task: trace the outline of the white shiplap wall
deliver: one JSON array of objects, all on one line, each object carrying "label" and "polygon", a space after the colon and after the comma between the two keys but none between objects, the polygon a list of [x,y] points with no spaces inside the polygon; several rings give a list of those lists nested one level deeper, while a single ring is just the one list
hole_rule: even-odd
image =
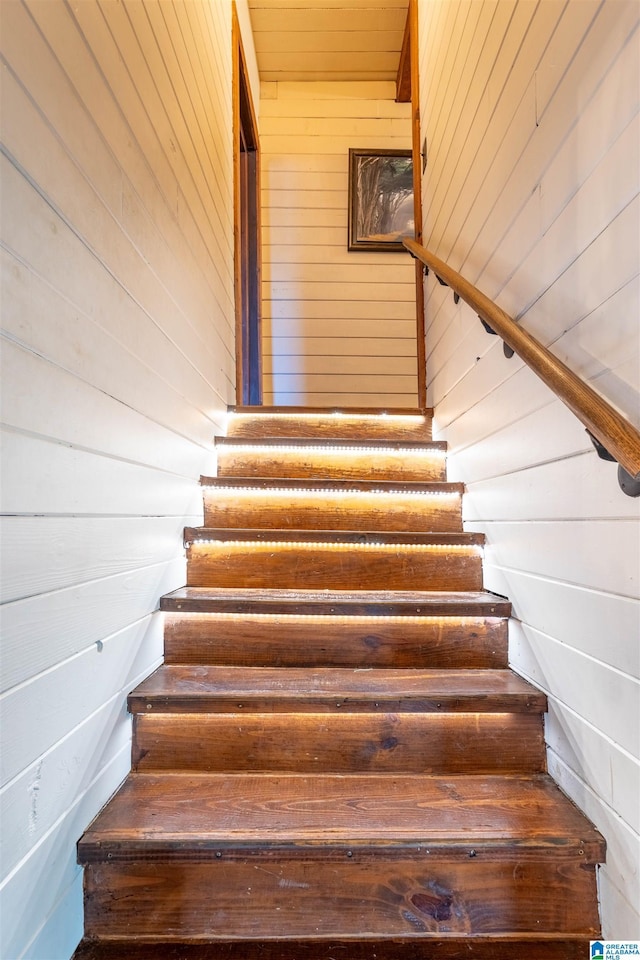
[{"label": "white shiplap wall", "polygon": [[[423,186],[424,244],[494,299],[636,423],[640,421],[638,190],[639,4],[633,0],[544,0],[540,2],[469,2],[420,0],[421,116],[429,160]],[[486,585],[514,601],[511,653],[513,667],[549,693],[550,709],[546,727],[550,772],[607,837],[609,859],[599,875],[604,936],[631,939],[640,931],[639,749],[640,719],[639,504],[618,491],[615,466],[599,461],[579,423],[520,362],[504,359],[501,344],[485,333],[473,313],[430,278],[426,285],[428,389],[439,436],[450,441],[450,475],[466,481],[466,528],[487,533]]]},{"label": "white shiplap wall", "polygon": [[158,597],[185,582],[182,526],[200,521],[199,473],[212,470],[212,437],[222,426],[226,404],[234,400],[233,232],[231,114],[231,2],[126,2],[1,0],[0,13],[2,52],[2,421],[2,726],[2,958],[68,959],[82,933],[81,873],[75,862],[75,842],[130,768],[130,726],[125,707],[126,693],[158,663],[163,648]]},{"label": "white shiplap wall", "polygon": [[260,115],[262,158],[264,403],[292,405],[417,406],[415,284],[412,260],[406,255],[347,251],[348,155],[349,147],[406,149],[411,147],[410,105],[394,103],[395,85],[389,82],[292,82],[263,82]]}]

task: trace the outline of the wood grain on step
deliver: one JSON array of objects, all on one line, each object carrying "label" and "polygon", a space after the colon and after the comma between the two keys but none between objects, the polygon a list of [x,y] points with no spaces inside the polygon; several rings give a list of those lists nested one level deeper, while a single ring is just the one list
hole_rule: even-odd
[{"label": "wood grain on step", "polygon": [[190,712],[237,713],[240,705],[247,712],[334,712],[338,710],[353,712],[424,712],[544,713],[547,705],[546,695],[509,670],[458,670],[303,668],[297,667],[279,668],[228,666],[178,666],[162,665],[129,695],[128,704],[131,712]]},{"label": "wood grain on step", "polygon": [[[357,410],[349,410],[342,416],[335,416],[329,411],[301,411],[304,415],[298,418],[290,416],[297,411],[293,408],[275,411],[264,408],[256,414],[229,417],[227,427],[227,436],[260,439],[265,437],[292,438],[307,437],[317,439],[347,439],[363,441],[374,440],[389,440],[393,441],[410,440],[418,442],[430,441],[432,437],[431,414],[422,415],[418,410],[389,411],[392,416],[375,418],[370,411],[361,411],[366,415],[359,418]],[[244,413],[236,408],[237,413]]]},{"label": "wood grain on step", "polygon": [[325,488],[326,492],[318,492],[308,485],[299,489],[280,487],[284,494],[245,485],[205,486],[203,492],[205,526],[210,527],[235,527],[292,530],[403,531],[456,533],[462,531],[462,491],[455,485],[447,485],[443,490],[425,491],[406,491],[395,495],[390,492],[377,493],[366,490]]},{"label": "wood grain on step", "polygon": [[229,613],[167,613],[165,621],[165,662],[179,664],[271,665],[278,667],[313,666],[342,666],[388,668],[500,669],[507,666],[507,621],[499,618],[412,617],[364,618],[355,616]]},{"label": "wood grain on step", "polygon": [[485,542],[485,534],[452,532],[441,533],[425,531],[370,531],[365,529],[355,530],[337,531],[330,528],[316,530],[294,529],[228,528],[200,526],[202,527],[185,527],[184,532],[185,543],[208,542],[214,541],[229,542],[237,541],[273,543],[278,542],[287,544],[299,542],[306,545],[321,544],[329,544],[335,547],[361,547],[391,545],[403,547],[437,547],[458,549],[483,546]]},{"label": "wood grain on step", "polygon": [[298,939],[287,941],[276,939],[249,941],[207,941],[199,943],[160,942],[144,943],[128,940],[83,940],[71,960],[435,960],[541,960],[584,960],[588,957],[589,937],[577,935],[523,934],[498,936],[459,936],[455,935],[399,938],[395,937],[338,940],[332,939]]},{"label": "wood grain on step", "polygon": [[349,441],[340,441],[333,445],[330,453],[326,452],[327,444],[318,444],[308,441],[306,448],[300,440],[291,448],[282,443],[265,446],[253,452],[248,448],[237,449],[233,440],[217,443],[217,474],[221,478],[243,477],[280,479],[285,477],[301,479],[325,478],[335,480],[437,481],[444,482],[446,478],[445,444],[433,444],[428,447],[415,444],[394,450],[390,445],[382,446],[378,440],[381,449],[350,446]]},{"label": "wood grain on step", "polygon": [[80,862],[117,857],[131,859],[156,853],[163,858],[189,859],[192,855],[213,857],[224,848],[226,857],[269,859],[269,855],[308,856],[310,845],[320,859],[344,859],[348,850],[375,857],[397,856],[397,850],[408,844],[416,856],[418,847],[454,859],[467,859],[472,848],[481,859],[577,858],[582,863],[598,863],[604,856],[603,838],[547,775],[520,777],[480,776],[369,775],[171,774],[132,774],[89,827],[79,845]]},{"label": "wood grain on step", "polygon": [[440,495],[444,494],[461,495],[464,491],[464,485],[456,482],[397,481],[381,479],[375,480],[368,478],[353,481],[319,478],[304,480],[288,477],[279,478],[277,482],[260,477],[220,478],[216,476],[200,475],[200,485],[204,488],[210,488],[217,491],[250,489],[254,493],[273,490],[288,491],[292,493],[315,491],[328,494],[332,493],[391,494]]},{"label": "wood grain on step", "polygon": [[347,704],[331,713],[256,713],[243,710],[235,713],[137,713],[134,719],[133,769],[143,772],[162,770],[214,772],[231,771],[279,771],[295,773],[407,773],[447,775],[534,774],[544,772],[546,762],[541,715],[474,713],[349,713]]},{"label": "wood grain on step", "polygon": [[510,617],[511,603],[499,595],[478,591],[420,591],[380,589],[369,591],[365,589],[335,590],[297,588],[292,590],[239,588],[198,588],[182,587],[161,598],[160,609],[173,612],[192,613],[216,612],[234,614],[333,615],[348,617],[399,617],[475,618]]},{"label": "wood grain on step", "polygon": [[314,859],[261,861],[157,862],[91,864],[85,871],[85,931],[88,936],[129,937],[134,929],[139,937],[177,938],[211,938],[326,937],[425,936],[431,934],[476,934],[532,932],[540,928],[550,933],[595,933],[598,928],[594,868],[586,869],[577,862],[553,863],[548,860],[493,862],[477,858],[451,863],[430,855],[403,860],[361,862],[354,857],[333,862]]},{"label": "wood grain on step", "polygon": [[191,543],[188,548],[187,582],[189,586],[219,586],[265,588],[348,588],[361,587],[367,589],[396,587],[400,589],[443,590],[479,590],[483,586],[481,557],[468,546],[451,551],[419,545],[385,544],[351,544],[347,550],[330,542],[262,542],[255,540],[209,543]]},{"label": "wood grain on step", "polygon": [[[337,405],[328,406],[286,405],[265,405],[256,406],[237,404],[228,404],[227,409],[228,415],[242,414],[258,421],[262,416],[275,414],[289,417],[293,414],[310,415],[321,417],[348,416],[361,416],[377,420],[389,416],[411,417],[418,416],[432,417],[434,408],[414,407],[392,407],[354,406],[344,407]],[[301,419],[294,416],[294,420]]]}]

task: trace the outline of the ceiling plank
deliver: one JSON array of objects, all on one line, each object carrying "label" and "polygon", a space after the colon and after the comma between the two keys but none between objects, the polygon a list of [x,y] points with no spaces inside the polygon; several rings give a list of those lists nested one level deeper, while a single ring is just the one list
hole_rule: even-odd
[{"label": "ceiling plank", "polygon": [[365,25],[367,31],[404,31],[405,13],[401,8],[384,9],[376,8],[355,9],[351,8],[319,9],[314,6],[306,9],[263,9],[251,8],[251,18],[255,39],[259,41],[260,32],[286,32],[295,31],[337,33],[349,32],[360,33]]},{"label": "ceiling plank", "polygon": [[317,0],[313,4],[307,0],[249,0],[250,9],[308,9],[312,7],[316,9],[329,9],[333,10],[343,8],[364,9],[368,8],[385,10],[395,8],[399,8],[406,11],[407,7],[407,0],[367,0]]},{"label": "ceiling plank", "polygon": [[408,0],[249,0],[256,53],[261,80],[265,82],[304,81],[396,81],[405,28]]},{"label": "ceiling plank", "polygon": [[341,52],[391,52],[397,57],[397,51],[401,48],[403,35],[398,31],[363,31],[359,34],[347,33],[333,33],[328,36],[325,32],[307,32],[291,31],[287,33],[268,32],[254,35],[258,38],[261,54],[276,53],[288,53],[293,51],[297,53],[322,51]]}]

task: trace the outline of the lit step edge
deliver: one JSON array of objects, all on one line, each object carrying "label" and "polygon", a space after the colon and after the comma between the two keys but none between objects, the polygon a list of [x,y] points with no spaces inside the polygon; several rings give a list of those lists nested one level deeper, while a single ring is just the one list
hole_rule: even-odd
[{"label": "lit step edge", "polygon": [[427,591],[328,590],[192,587],[181,587],[160,598],[160,610],[177,613],[198,613],[257,614],[261,613],[293,616],[318,615],[361,616],[462,617],[475,619],[488,617],[507,618],[511,613],[511,603],[504,598],[488,592],[442,591],[431,593]]},{"label": "lit step edge", "polygon": [[399,546],[464,547],[483,546],[485,542],[485,534],[471,533],[460,533],[382,532],[371,532],[293,529],[289,530],[262,528],[241,528],[189,527],[184,530],[184,543],[237,541],[256,542],[275,542],[314,545],[330,544],[360,546],[381,546],[390,545]]}]

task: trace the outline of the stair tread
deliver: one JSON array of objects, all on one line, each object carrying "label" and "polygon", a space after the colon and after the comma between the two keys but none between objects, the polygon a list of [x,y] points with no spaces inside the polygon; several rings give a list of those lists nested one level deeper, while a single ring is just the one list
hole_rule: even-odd
[{"label": "stair tread", "polygon": [[432,591],[374,590],[319,590],[231,587],[181,587],[163,596],[159,602],[163,611],[186,612],[266,613],[286,615],[338,615],[360,616],[499,617],[508,617],[511,612],[511,601],[485,591]]},{"label": "stair tread", "polygon": [[[595,865],[605,860],[605,839],[547,774],[542,716],[547,696],[506,667],[508,601],[482,589],[482,533],[462,533],[462,484],[446,482],[445,444],[431,442],[432,410],[231,407],[228,438],[217,438],[220,474],[202,477],[205,526],[186,529],[188,585],[162,598],[170,660],[132,691],[134,770],[91,824],[77,846],[85,871],[85,938],[75,960],[242,958],[246,960],[431,959],[522,960],[527,957],[569,960],[579,957],[598,927]],[[116,955],[91,953],[95,935],[120,946]]]},{"label": "stair tread", "polygon": [[221,703],[236,709],[239,699],[244,710],[280,703],[292,709],[313,712],[323,705],[346,712],[357,706],[365,710],[379,709],[470,712],[545,712],[546,696],[510,670],[440,670],[365,668],[248,667],[238,666],[163,665],[133,691],[129,698],[130,708],[146,712],[150,707],[164,705],[169,709],[180,710],[178,704],[196,709]]},{"label": "stair tread", "polygon": [[[447,441],[438,441],[426,440],[421,441],[403,440],[398,441],[374,438],[366,441],[359,441],[342,438],[335,438],[330,445],[347,451],[372,448],[377,452],[391,451],[396,452],[405,450],[426,451],[446,451],[448,447]],[[228,436],[215,436],[214,441],[215,446],[223,448],[248,447],[267,447],[272,448],[285,447],[289,445],[287,438],[281,437],[248,438]],[[313,450],[326,448],[328,443],[326,438],[296,437],[291,440],[292,446]]]},{"label": "stair tread", "polygon": [[419,938],[392,936],[385,938],[362,935],[361,940],[310,939],[285,941],[271,937],[252,942],[243,940],[203,941],[196,943],[162,942],[143,943],[126,940],[83,940],[71,960],[371,960],[374,956],[379,960],[458,960],[463,956],[467,960],[544,960],[584,960],[588,955],[590,936],[536,933],[515,935],[470,935],[466,936],[433,934]]},{"label": "stair tread", "polygon": [[384,494],[391,496],[395,493],[403,494],[438,495],[451,494],[461,496],[465,489],[463,483],[438,481],[372,480],[296,479],[290,478],[279,479],[252,477],[215,477],[202,475],[200,479],[201,486],[216,489],[230,488],[235,489],[247,488],[264,491],[289,490],[292,494],[321,490],[330,493],[355,493]]},{"label": "stair tread", "polygon": [[241,405],[228,405],[227,410],[229,414],[239,414],[246,415],[258,420],[265,416],[279,415],[288,417],[294,415],[328,417],[342,416],[353,417],[359,416],[376,418],[388,416],[415,417],[413,416],[429,417],[433,415],[433,408],[413,407],[384,407],[352,406],[346,407],[338,406],[270,405],[251,406]]},{"label": "stair tread", "polygon": [[203,527],[185,527],[184,536],[185,542],[214,540],[215,541],[251,541],[325,543],[381,545],[394,544],[405,546],[439,546],[443,547],[468,546],[482,546],[485,542],[485,534],[471,533],[449,533],[335,530],[248,528]]},{"label": "stair tread", "polygon": [[391,775],[217,774],[164,773],[160,774],[132,774],[87,830],[79,844],[79,861],[148,856],[199,858],[235,851],[245,859],[254,849],[256,857],[285,849],[290,856],[331,856],[331,849],[355,848],[350,852],[395,856],[396,849],[419,846],[425,855],[490,857],[509,856],[578,856],[584,863],[601,862],[604,852],[602,837],[545,773],[528,777]]},{"label": "stair tread", "polygon": [[302,436],[331,440],[337,437],[367,440],[374,437],[398,441],[404,438],[430,442],[433,410],[412,408],[369,408],[273,407],[250,408],[237,406],[228,408],[230,416],[227,425],[227,436],[260,439],[266,436],[296,438]]}]

